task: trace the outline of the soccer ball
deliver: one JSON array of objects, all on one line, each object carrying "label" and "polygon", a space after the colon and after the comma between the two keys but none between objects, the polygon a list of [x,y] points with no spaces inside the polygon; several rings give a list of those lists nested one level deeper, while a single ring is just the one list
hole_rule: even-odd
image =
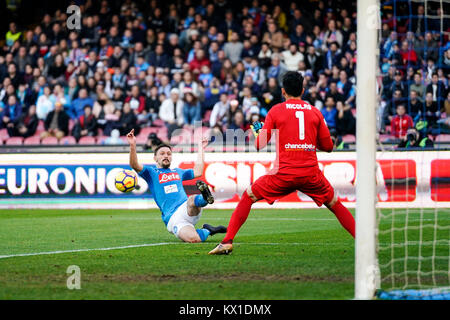
[{"label": "soccer ball", "polygon": [[119,172],[118,173],[115,178],[115,185],[118,190],[122,192],[127,193],[132,191],[136,188],[137,182],[137,177],[135,173],[133,171],[124,169]]}]

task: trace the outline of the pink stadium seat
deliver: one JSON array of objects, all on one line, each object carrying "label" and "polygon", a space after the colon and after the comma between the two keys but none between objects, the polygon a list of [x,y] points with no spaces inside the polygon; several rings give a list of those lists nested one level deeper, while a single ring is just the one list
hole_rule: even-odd
[{"label": "pink stadium seat", "polygon": [[145,144],[147,140],[147,136],[144,136],[140,135],[136,137],[136,140],[137,144]]},{"label": "pink stadium seat", "polygon": [[153,123],[153,126],[158,127],[163,127],[165,126],[164,121],[160,119],[156,119]]},{"label": "pink stadium seat", "polygon": [[36,135],[29,137],[24,140],[23,144],[26,145],[40,145],[41,141],[40,142],[40,137],[39,135]]},{"label": "pink stadium seat", "polygon": [[78,143],[78,144],[83,145],[92,145],[96,144],[96,140],[95,137],[89,136],[83,136],[85,137],[81,137]]},{"label": "pink stadium seat", "polygon": [[58,145],[58,139],[55,137],[46,137],[48,138],[44,138],[41,142],[42,145]]},{"label": "pink stadium seat", "polygon": [[349,143],[355,143],[356,141],[356,139],[354,135],[348,134],[349,135],[344,135],[342,138],[344,142]]},{"label": "pink stadium seat", "polygon": [[76,145],[77,143],[76,144],[76,139],[72,136],[66,136],[61,139],[60,138],[59,144],[62,145]]},{"label": "pink stadium seat", "polygon": [[[144,127],[146,128],[142,128],[139,134],[139,136],[143,136],[148,137],[149,134],[152,133],[156,133],[157,135],[162,131],[163,131],[161,127]],[[165,131],[167,131],[166,129]]]},{"label": "pink stadium seat", "polygon": [[8,145],[22,145],[23,141],[23,137],[12,137],[7,139],[5,144]]},{"label": "pink stadium seat", "polygon": [[37,125],[36,133],[34,134],[39,134],[44,131],[45,131],[44,121],[43,120],[39,120],[38,127]]},{"label": "pink stadium seat", "polygon": [[435,142],[450,142],[450,134],[441,134],[436,137]]},{"label": "pink stadium seat", "polygon": [[69,124],[68,128],[70,133],[71,133],[74,126],[75,125],[75,121],[73,119],[69,119]]},{"label": "pink stadium seat", "polygon": [[108,137],[109,136],[105,136],[101,135],[103,136],[97,136],[96,138],[96,142],[99,146],[100,145],[104,144],[104,142]]},{"label": "pink stadium seat", "polygon": [[211,113],[212,113],[212,110],[207,110],[205,113],[204,118],[203,116],[203,121],[209,122]]},{"label": "pink stadium seat", "polygon": [[387,141],[387,140],[395,138],[394,137],[394,136],[387,134],[380,134],[379,138],[382,143]]},{"label": "pink stadium seat", "polygon": [[6,128],[5,129],[1,129],[0,132],[0,139],[6,141],[9,137],[9,135]]},{"label": "pink stadium seat", "polygon": [[356,118],[356,108],[352,108],[351,111],[354,117],[355,116]]}]

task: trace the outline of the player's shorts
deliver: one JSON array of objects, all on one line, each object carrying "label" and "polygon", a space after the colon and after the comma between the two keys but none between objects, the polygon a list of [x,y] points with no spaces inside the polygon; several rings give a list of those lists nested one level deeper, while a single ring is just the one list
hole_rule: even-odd
[{"label": "player's shorts", "polygon": [[197,216],[188,216],[187,203],[189,201],[185,201],[182,205],[180,205],[171,217],[167,225],[167,230],[172,233],[179,239],[178,233],[182,228],[188,225],[195,226],[201,217],[202,208]]},{"label": "player's shorts", "polygon": [[265,199],[269,204],[273,204],[277,200],[293,192],[298,190],[312,198],[319,208],[325,203],[329,203],[334,198],[334,190],[329,182],[318,168],[313,168],[311,175],[306,176],[296,177],[291,174],[283,173],[270,174],[262,176],[253,183],[251,187],[253,194],[259,199]]}]

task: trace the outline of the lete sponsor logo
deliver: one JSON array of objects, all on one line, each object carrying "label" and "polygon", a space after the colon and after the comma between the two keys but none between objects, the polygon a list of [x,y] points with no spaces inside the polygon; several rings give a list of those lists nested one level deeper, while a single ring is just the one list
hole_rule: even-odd
[{"label": "lete sponsor logo", "polygon": [[159,184],[177,180],[181,180],[179,174],[175,172],[176,173],[163,173],[159,174]]}]

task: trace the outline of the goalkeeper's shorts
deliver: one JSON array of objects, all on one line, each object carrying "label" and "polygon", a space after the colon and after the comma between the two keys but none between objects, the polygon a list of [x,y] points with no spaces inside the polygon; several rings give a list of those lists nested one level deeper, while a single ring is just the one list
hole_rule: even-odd
[{"label": "goalkeeper's shorts", "polygon": [[312,198],[319,207],[327,203],[331,202],[334,196],[334,190],[319,168],[314,168],[311,175],[298,177],[292,175],[292,173],[285,173],[279,172],[275,174],[268,174],[261,177],[254,182],[251,187],[253,194],[259,199],[265,199],[269,204],[273,204],[277,200],[296,191],[300,191]]}]

